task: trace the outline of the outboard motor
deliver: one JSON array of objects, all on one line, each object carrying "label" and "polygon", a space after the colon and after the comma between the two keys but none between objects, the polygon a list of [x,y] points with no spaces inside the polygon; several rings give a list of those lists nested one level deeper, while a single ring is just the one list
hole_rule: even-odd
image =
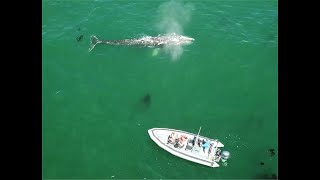
[{"label": "outboard motor", "polygon": [[229,160],[230,156],[230,152],[226,151],[222,151],[221,156],[222,163],[223,162],[227,161],[228,158]]}]

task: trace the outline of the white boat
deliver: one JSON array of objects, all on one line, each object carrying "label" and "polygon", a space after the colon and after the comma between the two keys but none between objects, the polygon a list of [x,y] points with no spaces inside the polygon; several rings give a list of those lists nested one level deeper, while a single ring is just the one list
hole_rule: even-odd
[{"label": "white boat", "polygon": [[201,128],[201,126],[198,134],[195,134],[179,130],[174,129],[162,128],[153,128],[148,130],[148,133],[151,139],[159,146],[170,153],[181,158],[197,163],[208,166],[213,168],[221,166],[219,164],[220,160],[224,162],[228,159],[230,154],[228,151],[223,151],[221,154],[221,148],[225,146],[217,139],[206,138],[208,137],[199,136]]}]

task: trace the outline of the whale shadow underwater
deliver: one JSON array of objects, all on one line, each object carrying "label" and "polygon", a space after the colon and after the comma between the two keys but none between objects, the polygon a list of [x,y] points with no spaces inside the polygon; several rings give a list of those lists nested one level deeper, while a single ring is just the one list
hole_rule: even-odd
[{"label": "whale shadow underwater", "polygon": [[146,93],[145,95],[138,100],[138,102],[136,102],[133,106],[133,108],[131,114],[129,116],[129,120],[133,120],[134,119],[136,115],[142,114],[146,112],[147,112],[151,105],[151,97],[150,93]]}]

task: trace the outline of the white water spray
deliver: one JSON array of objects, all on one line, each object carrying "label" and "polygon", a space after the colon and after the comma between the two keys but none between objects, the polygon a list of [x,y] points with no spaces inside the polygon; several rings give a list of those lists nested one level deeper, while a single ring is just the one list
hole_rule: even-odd
[{"label": "white water spray", "polygon": [[[172,33],[183,34],[183,28],[191,19],[191,13],[193,9],[193,8],[192,4],[184,3],[180,1],[176,0],[171,0],[162,4],[161,4],[158,10],[158,20],[156,26],[159,31],[159,32]],[[165,46],[164,49],[165,52],[170,55],[172,60],[177,60],[182,55],[183,51],[183,50],[182,46]]]}]

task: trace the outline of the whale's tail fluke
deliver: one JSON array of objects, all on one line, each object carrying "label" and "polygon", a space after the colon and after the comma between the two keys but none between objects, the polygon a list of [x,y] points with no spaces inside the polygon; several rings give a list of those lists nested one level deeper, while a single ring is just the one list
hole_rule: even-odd
[{"label": "whale's tail fluke", "polygon": [[90,39],[91,42],[90,43],[89,53],[96,45],[97,44],[103,42],[101,41],[94,35],[92,35]]}]

